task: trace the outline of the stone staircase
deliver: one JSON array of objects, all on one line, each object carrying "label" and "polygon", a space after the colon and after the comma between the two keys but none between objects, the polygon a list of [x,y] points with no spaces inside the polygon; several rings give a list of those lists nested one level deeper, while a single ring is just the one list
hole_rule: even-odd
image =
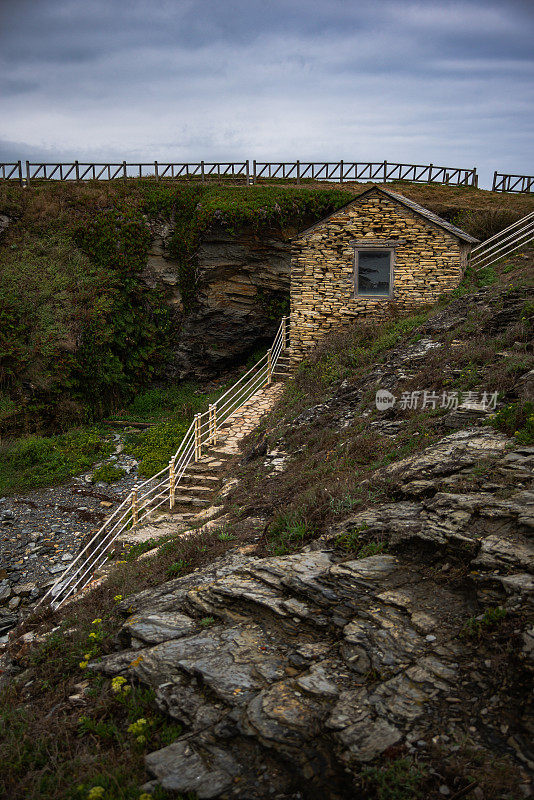
[{"label": "stone staircase", "polygon": [[147,517],[147,524],[123,532],[117,540],[118,546],[127,548],[145,541],[166,536],[170,533],[190,529],[193,525],[205,522],[211,517],[210,510],[217,511],[217,496],[228,480],[231,461],[239,455],[242,440],[256,428],[262,416],[270,410],[279,397],[283,389],[283,377],[289,373],[276,373],[276,379],[270,384],[261,388],[217,431],[217,443],[209,447],[203,447],[201,459],[188,465],[175,490],[175,505],[171,512],[167,505]]}]

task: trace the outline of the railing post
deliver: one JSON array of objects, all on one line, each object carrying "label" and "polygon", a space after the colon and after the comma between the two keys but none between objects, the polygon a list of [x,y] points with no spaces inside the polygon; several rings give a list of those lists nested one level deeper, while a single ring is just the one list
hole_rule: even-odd
[{"label": "railing post", "polygon": [[253,180],[254,184],[256,184],[257,172],[256,160],[254,158],[253,163]]},{"label": "railing post", "polygon": [[170,510],[173,510],[175,503],[175,471],[174,458],[171,458],[169,465],[169,506]]},{"label": "railing post", "polygon": [[201,182],[204,183],[205,181],[205,172],[204,161],[201,161]]},{"label": "railing post", "polygon": [[194,461],[196,462],[200,460],[201,456],[201,437],[200,428],[201,424],[200,420],[201,414],[196,414],[194,418],[195,425],[194,426]]},{"label": "railing post", "polygon": [[272,382],[272,349],[269,349],[267,353],[267,385],[270,385]]},{"label": "railing post", "polygon": [[344,182],[344,162],[342,159],[340,162],[340,177],[339,182],[342,183]]},{"label": "railing post", "polygon": [[300,185],[300,160],[297,160],[296,163],[296,179],[297,185]]},{"label": "railing post", "polygon": [[22,168],[22,163],[19,159],[18,164],[18,166],[19,182],[21,186],[24,184]]},{"label": "railing post", "polygon": [[132,524],[132,528],[136,526],[138,522],[138,489],[135,485],[131,494],[131,508]]},{"label": "railing post", "polygon": [[497,171],[494,171],[492,187],[492,191],[496,191],[497,177]]},{"label": "railing post", "polygon": [[30,185],[30,166],[29,161],[26,161],[26,184],[28,188]]},{"label": "railing post", "polygon": [[249,160],[247,159],[245,163],[246,167],[246,185],[249,186],[250,186],[250,175]]},{"label": "railing post", "polygon": [[211,445],[217,444],[217,433],[216,435],[217,425],[216,414],[217,408],[216,404],[209,404],[209,441]]},{"label": "railing post", "polygon": [[75,162],[75,172],[76,182],[79,182],[79,163],[77,159]]},{"label": "railing post", "polygon": [[127,179],[127,172],[126,161],[123,161],[123,179],[125,183]]},{"label": "railing post", "polygon": [[155,180],[157,181],[159,180],[158,167],[158,162],[156,161],[154,162]]},{"label": "railing post", "polygon": [[383,169],[383,182],[386,183],[387,181],[387,162],[388,161],[384,160]]}]

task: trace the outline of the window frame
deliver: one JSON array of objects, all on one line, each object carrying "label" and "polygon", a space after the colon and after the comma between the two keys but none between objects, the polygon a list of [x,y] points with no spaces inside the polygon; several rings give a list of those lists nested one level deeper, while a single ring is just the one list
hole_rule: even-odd
[{"label": "window frame", "polygon": [[[366,244],[360,242],[354,245],[354,298],[360,299],[381,300],[390,300],[394,297],[395,253],[396,247],[391,244]],[[359,265],[359,254],[362,252],[388,252],[390,257],[389,288],[388,294],[380,294],[358,293]]]}]

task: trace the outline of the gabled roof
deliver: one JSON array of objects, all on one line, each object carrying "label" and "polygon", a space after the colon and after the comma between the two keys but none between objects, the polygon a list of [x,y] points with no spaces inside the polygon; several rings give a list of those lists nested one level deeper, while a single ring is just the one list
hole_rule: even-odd
[{"label": "gabled roof", "polygon": [[479,240],[435,214],[429,210],[400,194],[385,189],[380,186],[375,185],[350,201],[343,206],[300,233],[294,238],[298,239],[304,237],[313,231],[322,224],[341,211],[349,206],[357,204],[364,198],[370,194],[376,192],[383,195],[408,208],[416,214],[424,218],[435,225],[447,231],[462,240],[471,244],[477,244]]}]

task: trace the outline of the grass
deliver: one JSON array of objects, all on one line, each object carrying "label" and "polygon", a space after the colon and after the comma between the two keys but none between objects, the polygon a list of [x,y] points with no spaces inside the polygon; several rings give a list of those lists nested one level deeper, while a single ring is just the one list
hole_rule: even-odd
[{"label": "grass", "polygon": [[427,778],[427,771],[425,767],[407,758],[398,758],[385,765],[374,766],[363,769],[360,775],[362,786],[367,792],[366,797],[370,800],[413,800],[424,797],[424,788]]},{"label": "grass", "polygon": [[100,428],[79,428],[62,435],[45,437],[33,435],[2,446],[0,462],[0,494],[8,494],[19,491],[57,484],[88,469],[97,461],[109,455],[113,450],[113,445],[104,438]]},{"label": "grass", "polygon": [[304,543],[308,539],[313,537],[314,533],[310,526],[298,511],[287,511],[277,514],[270,526],[267,535],[269,552],[275,555],[285,555],[299,549]]},{"label": "grass", "polygon": [[506,618],[507,614],[506,608],[498,607],[488,609],[479,617],[473,617],[468,620],[465,625],[462,632],[464,636],[479,638],[486,630],[494,627]]}]

